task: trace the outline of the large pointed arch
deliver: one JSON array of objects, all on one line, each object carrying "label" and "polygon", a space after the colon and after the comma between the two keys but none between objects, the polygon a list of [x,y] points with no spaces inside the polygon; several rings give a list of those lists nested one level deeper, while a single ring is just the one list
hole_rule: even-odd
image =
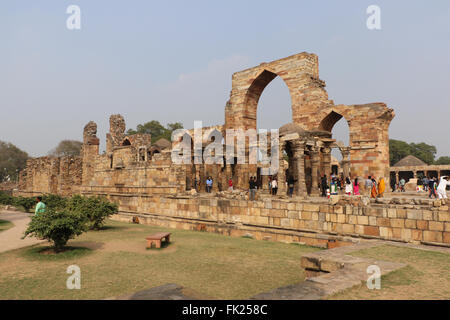
[{"label": "large pointed arch", "polygon": [[283,77],[283,76],[271,71],[264,69],[252,82],[248,89],[246,93],[244,102],[245,108],[245,112],[244,117],[253,125],[247,126],[250,128],[257,128],[257,110],[259,101],[262,94],[264,90],[268,85],[271,82],[278,76],[283,80],[289,91],[291,103],[291,107],[292,113],[292,93],[290,87],[288,83]]}]

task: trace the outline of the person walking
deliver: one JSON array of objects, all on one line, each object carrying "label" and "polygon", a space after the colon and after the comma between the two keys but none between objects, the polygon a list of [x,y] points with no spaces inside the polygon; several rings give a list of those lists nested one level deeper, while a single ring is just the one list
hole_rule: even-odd
[{"label": "person walking", "polygon": [[212,178],[209,176],[206,181],[206,189],[207,193],[211,193],[213,182]]},{"label": "person walking", "polygon": [[369,175],[367,180],[366,178],[365,184],[364,187],[365,185],[365,190],[364,190],[366,195],[369,197],[371,196],[373,184],[371,175],[370,177]]},{"label": "person walking", "polygon": [[271,182],[271,185],[272,195],[277,195],[278,185],[276,178],[273,178]]},{"label": "person walking", "polygon": [[229,191],[233,191],[233,182],[231,176],[228,181],[228,189]]},{"label": "person walking", "polygon": [[293,195],[295,181],[292,175],[290,175],[288,180],[289,196],[292,197]]},{"label": "person walking", "polygon": [[381,198],[384,196],[385,188],[385,182],[384,178],[380,178],[379,182],[378,183],[378,197]]},{"label": "person walking", "polygon": [[322,197],[326,197],[327,196],[326,191],[328,188],[328,184],[327,177],[328,176],[324,175],[321,180],[321,185]]},{"label": "person walking", "polygon": [[333,178],[332,179],[330,185],[330,195],[336,195],[338,194],[338,190],[337,181],[335,177]]},{"label": "person walking", "polygon": [[44,202],[42,202],[42,197],[40,196],[39,195],[36,199],[37,204],[36,205],[35,212],[35,216],[39,216],[37,215],[45,213],[46,209],[46,206]]},{"label": "person walking", "polygon": [[395,179],[390,178],[392,179],[390,181],[390,185],[393,193],[394,192],[396,191],[396,183]]},{"label": "person walking", "polygon": [[406,182],[404,178],[402,178],[399,182],[399,186],[400,192],[405,192],[405,186]]},{"label": "person walking", "polygon": [[355,178],[354,184],[353,186],[354,190],[353,188],[353,194],[356,195],[360,195],[359,189],[358,178]]},{"label": "person walking", "polygon": [[429,198],[432,198],[434,196],[435,200],[437,198],[436,189],[436,182],[434,177],[429,180],[428,189],[429,187]]},{"label": "person walking", "polygon": [[250,177],[249,184],[249,200],[251,201],[255,200],[256,188],[256,179],[254,177]]},{"label": "person walking", "polygon": [[349,177],[347,177],[345,183],[345,194],[348,195],[352,195],[353,187],[352,188],[352,183]]},{"label": "person walking", "polygon": [[447,193],[446,191],[447,185],[450,185],[448,176],[442,176],[440,180],[439,186],[437,188],[437,192],[439,199],[447,199]]},{"label": "person walking", "polygon": [[371,195],[371,198],[377,198],[377,183],[375,179],[376,178],[372,178],[371,180],[372,184],[372,187],[370,195]]},{"label": "person walking", "polygon": [[424,191],[427,192],[428,190],[429,179],[426,177],[425,177],[422,179]]}]

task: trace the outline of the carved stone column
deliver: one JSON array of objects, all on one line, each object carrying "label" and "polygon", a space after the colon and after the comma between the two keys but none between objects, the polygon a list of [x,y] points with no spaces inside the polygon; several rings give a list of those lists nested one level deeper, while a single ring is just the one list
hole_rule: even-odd
[{"label": "carved stone column", "polygon": [[328,179],[331,175],[331,148],[327,147],[325,147],[322,149],[323,155],[323,167],[324,173],[327,177]]},{"label": "carved stone column", "polygon": [[295,191],[297,196],[303,196],[307,195],[306,183],[305,178],[304,155],[305,149],[305,144],[306,143],[298,141],[294,143],[294,156],[297,166],[296,164],[297,176],[297,187]]},{"label": "carved stone column", "polygon": [[350,162],[349,158],[350,152],[350,148],[342,148],[341,151],[343,159],[342,161],[343,171],[344,178],[350,177]]},{"label": "carved stone column", "polygon": [[311,169],[312,181],[311,192],[311,196],[319,196],[319,191],[318,187],[319,179],[318,181],[319,176],[320,156],[320,152],[318,148],[313,148],[311,152]]},{"label": "carved stone column", "polygon": [[287,191],[286,186],[286,176],[285,172],[286,168],[284,166],[284,162],[283,151],[285,147],[285,142],[280,141],[279,152],[279,169],[277,175],[278,190],[277,194],[280,195],[285,195]]}]

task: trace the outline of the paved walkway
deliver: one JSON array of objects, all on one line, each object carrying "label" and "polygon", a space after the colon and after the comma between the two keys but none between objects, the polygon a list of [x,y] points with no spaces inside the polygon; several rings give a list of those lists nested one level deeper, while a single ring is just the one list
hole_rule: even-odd
[{"label": "paved walkway", "polygon": [[25,247],[44,242],[43,240],[37,240],[36,238],[28,237],[24,239],[21,239],[31,219],[31,215],[30,214],[17,211],[0,211],[0,219],[10,221],[15,225],[13,227],[5,231],[0,232],[0,253],[16,249]]}]

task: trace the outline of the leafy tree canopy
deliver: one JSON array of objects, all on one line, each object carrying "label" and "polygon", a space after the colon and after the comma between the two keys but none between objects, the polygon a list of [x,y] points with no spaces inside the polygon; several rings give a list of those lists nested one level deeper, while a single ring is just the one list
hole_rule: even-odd
[{"label": "leafy tree canopy", "polygon": [[153,143],[157,141],[162,138],[164,138],[171,142],[171,136],[173,131],[177,129],[182,129],[183,125],[179,122],[173,123],[169,123],[165,128],[159,121],[153,120],[143,124],[139,124],[135,130],[130,128],[127,132],[128,135],[139,134],[151,134],[152,142]]},{"label": "leafy tree canopy", "polygon": [[439,158],[435,161],[435,164],[440,165],[450,165],[450,157],[446,156],[443,156]]},{"label": "leafy tree canopy", "polygon": [[49,152],[50,157],[51,156],[57,157],[68,156],[78,156],[81,154],[82,142],[73,140],[63,140],[53,149]]},{"label": "leafy tree canopy", "polygon": [[6,142],[0,141],[0,182],[11,180],[16,180],[19,172],[26,167],[26,162],[28,158],[28,154],[20,149],[14,145]]},{"label": "leafy tree canopy", "polygon": [[423,161],[428,164],[435,164],[435,157],[437,150],[435,146],[424,143],[408,143],[403,141],[391,139],[389,140],[390,154],[390,164],[393,165],[408,155],[412,155]]}]

